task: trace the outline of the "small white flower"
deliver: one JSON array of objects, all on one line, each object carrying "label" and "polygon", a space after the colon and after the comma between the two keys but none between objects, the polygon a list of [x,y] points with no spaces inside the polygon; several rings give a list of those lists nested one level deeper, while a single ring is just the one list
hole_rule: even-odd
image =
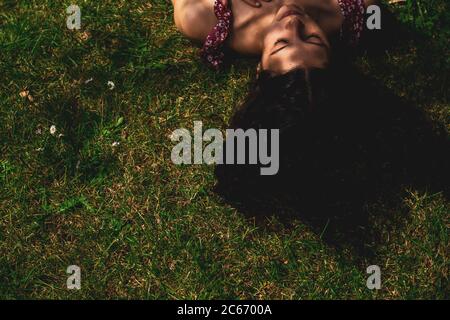
[{"label": "small white flower", "polygon": [[50,134],[55,135],[57,130],[55,125],[52,125],[50,128]]},{"label": "small white flower", "polygon": [[114,90],[115,86],[114,82],[110,81],[107,82],[107,83],[109,90]]},{"label": "small white flower", "polygon": [[29,91],[27,90],[25,90],[19,93],[20,97],[24,98],[28,96],[29,95]]},{"label": "small white flower", "polygon": [[112,145],[112,147],[118,147],[120,144],[120,142],[113,142]]},{"label": "small white flower", "polygon": [[37,128],[35,132],[37,135],[41,135],[42,133],[42,132],[41,128]]}]

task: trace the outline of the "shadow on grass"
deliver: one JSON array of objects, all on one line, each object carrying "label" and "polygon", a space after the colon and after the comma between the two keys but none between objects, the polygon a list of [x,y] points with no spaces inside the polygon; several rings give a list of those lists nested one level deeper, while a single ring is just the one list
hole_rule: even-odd
[{"label": "shadow on grass", "polygon": [[296,218],[307,224],[327,243],[338,248],[347,248],[359,256],[373,256],[380,244],[381,235],[387,227],[396,229],[405,223],[408,210],[402,202],[402,193],[409,188],[435,193],[442,192],[448,197],[447,183],[449,178],[450,146],[446,130],[428,119],[425,113],[411,103],[397,96],[384,86],[350,68],[345,68],[339,73],[339,78],[332,81],[331,96],[329,100],[292,127],[280,132],[280,170],[276,176],[260,176],[258,165],[221,165],[216,168],[218,183],[216,191],[228,202],[250,217],[263,218],[276,215],[287,223]]},{"label": "shadow on grass", "polygon": [[[368,72],[394,85],[402,94],[419,105],[425,107],[431,103],[448,103],[448,77],[450,73],[448,53],[449,49],[445,34],[448,30],[439,30],[427,31],[419,28],[411,23],[407,24],[400,22],[397,18],[400,12],[393,13],[384,7],[382,17],[382,30],[367,31],[361,44],[360,54],[368,58],[369,68]],[[434,21],[435,26],[442,24],[446,25],[444,21]]]},{"label": "shadow on grass", "polygon": [[65,175],[76,177],[83,183],[87,184],[100,182],[117,169],[117,158],[110,152],[106,152],[99,147],[95,142],[96,138],[100,134],[99,131],[102,126],[102,120],[101,116],[94,112],[88,110],[80,105],[78,96],[69,96],[67,97],[57,97],[53,100],[48,101],[43,108],[46,114],[58,124],[58,129],[65,134],[58,139],[50,139],[40,156],[40,161],[46,166],[42,173],[46,181],[50,181],[61,178]]},{"label": "shadow on grass", "polygon": [[[442,61],[446,59],[441,47],[426,41],[426,37],[400,24],[391,14],[387,13],[384,17],[385,28],[367,38],[364,51],[370,62],[370,78],[350,66],[348,57],[335,73],[336,78],[332,80],[332,98],[294,126],[280,133],[280,169],[277,176],[259,176],[259,166],[240,166],[222,165],[216,167],[217,186],[216,190],[225,200],[250,218],[262,221],[274,214],[287,224],[297,218],[307,224],[330,246],[349,249],[356,257],[372,257],[382,244],[383,233],[399,229],[407,222],[409,210],[403,202],[406,190],[410,189],[433,193],[442,193],[447,199],[449,195],[448,187],[450,156],[450,144],[445,126],[432,122],[422,108],[425,104],[435,102],[447,102],[447,97],[441,88],[447,83],[445,73],[440,68]],[[386,50],[405,50],[415,52],[414,57],[395,67],[386,62]],[[408,90],[401,98],[376,78],[394,78]]]}]

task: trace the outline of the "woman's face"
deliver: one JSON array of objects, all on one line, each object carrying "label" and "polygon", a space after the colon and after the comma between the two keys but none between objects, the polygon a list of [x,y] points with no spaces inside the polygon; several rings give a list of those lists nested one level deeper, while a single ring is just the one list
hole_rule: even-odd
[{"label": "woman's face", "polygon": [[330,45],[326,36],[322,30],[312,18],[308,16],[302,8],[294,4],[285,4],[278,10],[272,23],[267,30],[263,43],[263,51],[261,63],[262,69],[273,74],[283,74],[295,68],[325,68],[329,63]]}]

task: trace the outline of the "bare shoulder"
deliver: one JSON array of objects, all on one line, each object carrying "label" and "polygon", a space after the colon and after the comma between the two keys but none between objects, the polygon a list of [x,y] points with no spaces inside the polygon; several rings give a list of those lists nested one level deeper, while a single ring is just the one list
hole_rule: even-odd
[{"label": "bare shoulder", "polygon": [[196,42],[203,42],[206,37],[216,22],[216,18],[214,13],[212,0],[172,0],[174,7],[174,21],[179,31],[188,38]]}]

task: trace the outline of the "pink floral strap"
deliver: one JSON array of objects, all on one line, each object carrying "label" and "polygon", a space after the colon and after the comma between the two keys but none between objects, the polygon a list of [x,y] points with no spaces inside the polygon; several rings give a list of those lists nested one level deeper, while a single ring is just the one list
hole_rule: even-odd
[{"label": "pink floral strap", "polygon": [[365,9],[363,0],[338,0],[339,5],[341,9],[342,14],[344,18],[344,22],[341,31],[341,38],[348,43],[353,46],[357,45],[361,37],[363,30]]},{"label": "pink floral strap", "polygon": [[214,11],[218,21],[216,25],[208,35],[202,49],[201,50],[200,54],[203,60],[209,65],[213,68],[217,70],[223,64],[224,56],[225,56],[223,51],[225,42],[230,34],[230,30],[232,25],[232,13],[231,9],[227,6],[223,4],[222,0],[215,0],[214,7]]}]

